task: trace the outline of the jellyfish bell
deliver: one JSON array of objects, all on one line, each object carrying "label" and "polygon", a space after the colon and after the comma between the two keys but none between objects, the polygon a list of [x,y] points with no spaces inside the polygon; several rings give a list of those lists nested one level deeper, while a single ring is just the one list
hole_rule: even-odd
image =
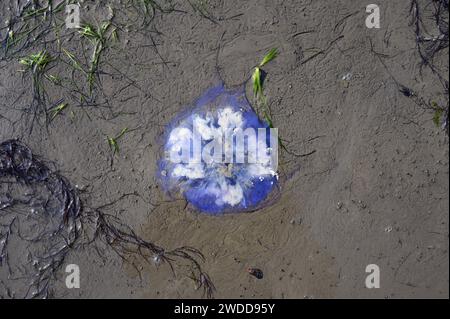
[{"label": "jellyfish bell", "polygon": [[277,188],[278,176],[277,170],[278,160],[278,131],[260,119],[247,100],[243,89],[227,89],[221,84],[206,91],[191,107],[175,117],[166,128],[162,144],[164,155],[159,162],[158,175],[164,190],[171,196],[181,195],[187,202],[201,212],[216,215],[226,213],[235,213],[252,211],[260,208],[270,201]]}]

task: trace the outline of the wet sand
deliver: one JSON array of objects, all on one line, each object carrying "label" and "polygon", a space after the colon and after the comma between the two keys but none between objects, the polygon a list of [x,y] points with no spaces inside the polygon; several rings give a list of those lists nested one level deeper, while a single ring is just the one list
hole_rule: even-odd
[{"label": "wet sand", "polygon": [[[32,135],[27,128],[27,114],[21,111],[32,103],[31,79],[21,73],[17,57],[0,61],[0,141],[18,137],[38,154],[54,163],[59,171],[74,184],[89,191],[88,205],[99,206],[132,192],[139,194],[119,201],[108,208],[144,238],[169,249],[192,245],[207,257],[202,266],[214,282],[218,298],[449,298],[448,232],[449,150],[447,133],[433,123],[433,112],[423,109],[399,91],[396,81],[411,88],[426,100],[448,101],[436,76],[427,68],[421,68],[409,12],[410,1],[381,1],[381,29],[368,29],[365,25],[365,4],[352,0],[330,1],[211,1],[206,6],[216,22],[209,21],[180,1],[180,12],[158,14],[145,32],[119,32],[119,40],[105,50],[99,66],[101,91],[97,92],[98,104],[91,107],[73,107],[74,102],[46,128],[36,122]],[[222,216],[210,216],[193,211],[183,200],[171,201],[159,187],[156,174],[161,138],[165,126],[174,116],[222,78],[227,86],[238,86],[245,82],[263,55],[274,46],[280,50],[279,56],[266,67],[265,92],[269,100],[274,124],[289,150],[298,154],[314,153],[302,158],[280,151],[281,189],[277,200],[257,212]],[[62,267],[54,284],[54,296],[70,298],[195,298],[203,296],[189,276],[189,269],[180,264],[175,277],[167,265],[156,266],[133,257],[127,264],[118,255],[104,247],[101,255],[90,246],[69,253],[64,264],[79,264],[81,273],[81,289],[67,290],[64,285],[65,273]],[[366,289],[366,267],[369,263],[380,266],[380,289]],[[113,157],[105,137],[116,134],[126,127],[134,130],[120,138],[120,153]],[[435,63],[448,78],[448,47],[436,56]],[[68,39],[62,45],[89,59],[91,51]],[[67,98],[67,91],[49,88],[50,99]],[[260,268],[264,273],[264,279],[257,279],[246,272],[248,267]],[[7,2],[0,4],[2,21],[10,15]],[[59,64],[51,72],[64,72],[69,66]],[[0,271],[0,280],[8,282],[6,271]],[[103,10],[90,6],[94,16]],[[251,101],[251,84],[247,83],[248,96]],[[345,74],[351,74],[347,82],[341,81]]]}]

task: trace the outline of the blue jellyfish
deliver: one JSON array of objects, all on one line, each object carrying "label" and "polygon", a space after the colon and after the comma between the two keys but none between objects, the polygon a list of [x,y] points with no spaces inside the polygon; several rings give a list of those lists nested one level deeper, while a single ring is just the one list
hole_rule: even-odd
[{"label": "blue jellyfish", "polygon": [[164,190],[172,197],[180,195],[199,211],[214,215],[252,211],[259,208],[268,199],[270,194],[277,186],[278,177],[277,170],[278,140],[277,131],[261,120],[252,108],[246,98],[244,90],[227,89],[221,84],[206,91],[190,108],[174,118],[166,128],[163,138],[163,153],[158,165],[158,175]]}]

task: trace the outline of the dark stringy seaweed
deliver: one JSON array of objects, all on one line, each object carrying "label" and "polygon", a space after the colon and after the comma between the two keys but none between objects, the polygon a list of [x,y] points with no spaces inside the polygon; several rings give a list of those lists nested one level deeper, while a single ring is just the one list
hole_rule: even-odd
[{"label": "dark stringy seaweed", "polygon": [[[446,102],[444,106],[432,105],[430,106],[420,100],[418,104],[422,105],[435,111],[435,115],[439,113],[444,113],[441,121],[439,116],[436,120],[436,124],[440,125],[442,121],[443,128],[449,133],[449,109],[448,105],[449,87],[448,75],[445,77],[445,71],[440,70],[435,64],[435,56],[442,51],[448,50],[449,44],[449,0],[435,0],[427,2],[423,5],[419,5],[418,0],[411,0],[410,11],[411,21],[416,37],[416,46],[420,59],[420,67],[428,67],[441,83],[443,89],[443,93],[446,97]],[[413,93],[407,95],[408,91],[402,91],[405,96],[410,97],[414,95]]]},{"label": "dark stringy seaweed", "polygon": [[[185,246],[169,250],[143,239],[117,217],[107,212],[108,204],[94,209],[83,205],[82,192],[74,187],[66,178],[50,168],[51,164],[34,155],[28,147],[18,140],[9,140],[0,144],[0,279],[0,297],[15,298],[44,298],[52,296],[53,290],[52,285],[69,252],[86,245],[106,244],[125,261],[129,260],[131,254],[137,254],[149,262],[158,264],[165,261],[175,273],[175,267],[184,261],[191,265],[189,275],[204,292],[205,297],[212,297],[215,287],[200,265],[204,260],[202,253],[194,248]],[[89,65],[74,66],[74,61],[78,63],[81,55],[76,55],[75,48],[80,47],[84,39],[78,30],[64,30],[60,27],[65,24],[65,4],[78,2],[74,0],[64,1],[33,1],[23,0],[12,3],[4,25],[0,27],[0,61],[15,63],[40,54],[49,58],[48,62],[38,67],[21,62],[24,71],[24,79],[32,78],[32,99],[30,104],[22,109],[24,115],[16,122],[9,121],[15,125],[25,120],[26,130],[31,134],[36,125],[47,128],[59,110],[68,105],[82,107],[111,106],[101,99],[102,89],[100,83],[92,96],[76,85]],[[142,34],[149,38],[156,55],[166,64],[158,49],[154,37],[160,34],[152,24],[155,16],[175,12],[186,14],[187,12],[174,7],[170,1],[149,0],[123,1],[100,1],[95,4],[102,6],[111,5],[113,15],[105,22],[114,26],[108,38],[109,42],[115,41],[112,36],[129,28],[134,32]],[[189,1],[187,8],[191,7],[203,17],[212,20],[204,6],[197,5],[197,1]],[[55,73],[63,62],[73,69],[71,76]],[[63,99],[52,97],[47,93],[56,87],[64,92]],[[64,48],[68,40],[74,38],[78,45],[73,48]],[[97,78],[106,72],[94,67],[91,76]],[[119,70],[111,65],[118,72],[128,79],[132,85],[140,89],[135,83]],[[0,119],[8,119],[0,114]],[[49,73],[50,68],[55,75]]]},{"label": "dark stringy seaweed", "polygon": [[[211,298],[215,289],[211,280],[199,264],[205,260],[201,252],[194,248],[185,246],[171,250],[167,250],[151,242],[144,240],[118,218],[103,211],[104,207],[94,209],[83,207],[79,192],[66,178],[50,168],[45,161],[34,155],[29,148],[18,140],[9,140],[0,144],[0,271],[7,271],[8,282],[0,281],[0,296],[8,298],[44,298],[51,297],[53,292],[52,285],[68,253],[72,250],[84,246],[101,242],[112,248],[126,263],[131,254],[139,255],[146,261],[156,263],[166,262],[175,275],[175,267],[178,262],[186,261],[191,265],[192,278],[203,291],[206,297]],[[89,236],[87,229],[94,229],[93,235]]]}]

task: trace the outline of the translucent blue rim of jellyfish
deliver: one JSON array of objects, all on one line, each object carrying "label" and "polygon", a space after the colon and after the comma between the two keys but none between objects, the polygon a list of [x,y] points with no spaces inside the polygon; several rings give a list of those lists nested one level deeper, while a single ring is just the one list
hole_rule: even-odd
[{"label": "translucent blue rim of jellyfish", "polygon": [[[244,89],[227,89],[221,84],[207,90],[191,107],[177,115],[166,127],[163,139],[163,155],[158,164],[158,177],[164,190],[172,197],[180,194],[193,206],[201,212],[213,215],[232,213],[248,212],[259,208],[277,186],[278,176],[272,163],[236,162],[236,154],[233,155],[232,165],[219,162],[206,162],[203,158],[194,164],[186,159],[181,162],[174,162],[169,155],[172,151],[181,155],[181,147],[188,147],[190,158],[194,156],[193,135],[183,135],[183,132],[193,132],[195,127],[201,136],[201,146],[202,150],[211,140],[215,132],[226,129],[234,130],[252,128],[258,132],[265,128],[266,133],[261,139],[263,143],[258,140],[258,147],[273,151],[272,141],[268,123],[261,120],[250,105],[245,95]],[[249,139],[245,138],[246,159],[250,155]],[[233,153],[236,149],[236,141],[233,140]]]}]

